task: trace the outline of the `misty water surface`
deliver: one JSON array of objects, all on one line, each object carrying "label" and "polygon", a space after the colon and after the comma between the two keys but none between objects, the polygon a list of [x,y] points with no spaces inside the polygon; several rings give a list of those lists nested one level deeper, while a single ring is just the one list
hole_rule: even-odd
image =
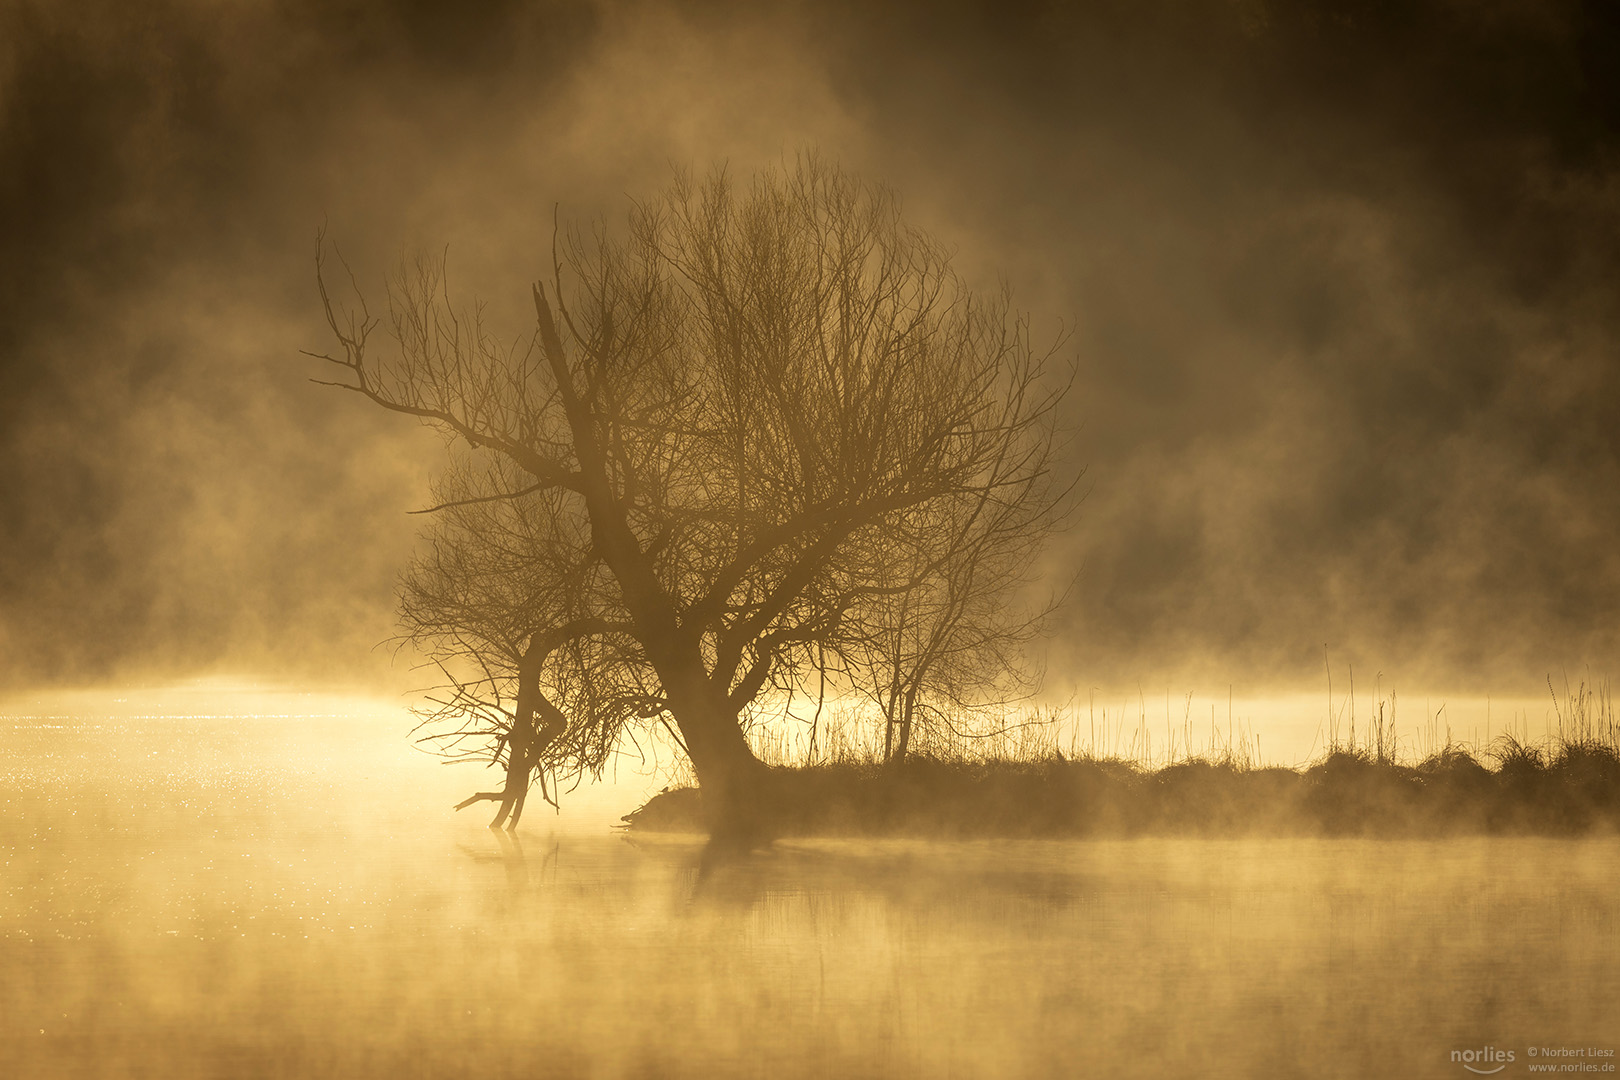
[{"label": "misty water surface", "polygon": [[1527,1045],[1615,1045],[1620,1001],[1620,840],[1440,842],[1146,840],[1062,843],[795,842],[700,878],[697,840],[627,841],[608,826],[659,780],[627,773],[618,786],[578,792],[562,817],[534,810],[514,843],[447,809],[478,783],[474,771],[444,768],[404,748],[402,716],[0,716],[6,743],[0,769],[0,1076],[938,1076],[1155,1075],[1466,1076],[1449,1052],[1488,1044],[1518,1050],[1509,1074],[1525,1072]]}]

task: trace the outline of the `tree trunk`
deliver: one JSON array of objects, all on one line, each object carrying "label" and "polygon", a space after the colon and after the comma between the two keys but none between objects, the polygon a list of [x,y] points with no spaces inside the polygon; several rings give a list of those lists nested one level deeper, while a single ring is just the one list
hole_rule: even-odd
[{"label": "tree trunk", "polygon": [[521,813],[521,802],[526,793],[532,768],[528,751],[529,738],[519,734],[515,723],[507,747],[508,759],[505,781],[499,808],[489,827],[496,830],[505,825],[509,830],[515,829]]},{"label": "tree trunk", "polygon": [[535,706],[538,693],[538,670],[540,658],[532,647],[519,666],[518,690],[512,724],[508,732],[506,777],[499,809],[489,827],[493,829],[501,828],[511,815],[509,829],[515,829],[527,791],[533,764],[532,745],[535,739]]},{"label": "tree trunk", "polygon": [[712,846],[725,850],[746,851],[770,841],[777,834],[777,809],[769,798],[768,771],[750,749],[735,711],[708,677],[695,653],[689,658],[670,658],[668,666],[660,669],[660,678],[672,713],[699,781]]},{"label": "tree trunk", "polygon": [[909,749],[909,745],[913,730],[913,722],[916,699],[916,689],[912,686],[905,695],[901,712],[901,719],[899,723],[899,737],[897,746],[892,760],[897,764],[905,759]]},{"label": "tree trunk", "polygon": [[748,849],[771,837],[763,819],[762,780],[765,770],[746,743],[725,689],[714,685],[706,670],[696,641],[680,633],[675,608],[640,540],[630,528],[602,441],[594,402],[579,391],[542,285],[536,281],[533,294],[543,351],[554,377],[572,438],[593,543],[616,579],[638,631],[637,635],[658,675],[670,711],[676,719],[702,790],[713,845]]},{"label": "tree trunk", "polygon": [[[532,646],[520,665],[518,691],[507,747],[508,763],[500,807],[490,827],[499,829],[504,824],[508,831],[515,830],[522,815],[529,787],[536,769],[542,766],[541,756],[545,749],[567,729],[566,717],[540,690],[539,679],[544,657],[537,646]],[[535,724],[538,715],[542,723]]]},{"label": "tree trunk", "polygon": [[[536,688],[532,715],[538,715],[541,721],[525,749],[525,760],[522,766],[522,779],[516,794],[510,819],[507,825],[508,831],[514,831],[522,815],[528,791],[534,778],[544,767],[543,754],[553,742],[564,734],[567,728],[567,717]],[[541,775],[542,790],[544,790],[544,779]]]}]

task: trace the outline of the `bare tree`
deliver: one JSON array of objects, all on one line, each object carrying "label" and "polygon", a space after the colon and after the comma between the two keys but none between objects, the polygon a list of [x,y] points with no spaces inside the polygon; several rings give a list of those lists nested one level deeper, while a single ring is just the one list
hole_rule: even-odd
[{"label": "bare tree", "polygon": [[1023,647],[1043,631],[1062,599],[1058,596],[1037,607],[1024,597],[1045,538],[1073,507],[1073,500],[1027,489],[1044,485],[1050,475],[1050,461],[1035,470],[1022,461],[1009,474],[986,484],[977,498],[956,504],[957,519],[931,522],[931,533],[912,558],[922,569],[915,588],[893,597],[871,614],[873,644],[854,684],[876,704],[883,719],[883,751],[886,762],[897,763],[905,759],[917,731],[925,731],[930,748],[944,747],[1001,730],[1007,706],[1036,692],[1040,674]]},{"label": "bare tree", "polygon": [[[810,157],[788,170],[763,172],[743,192],[721,171],[700,185],[680,176],[663,195],[633,207],[626,235],[569,231],[554,245],[551,281],[533,285],[536,329],[518,348],[502,348],[474,311],[457,309],[445,289],[442,263],[423,261],[390,283],[389,325],[396,346],[379,358],[369,347],[376,319],[334,305],[318,265],[323,305],[340,349],[322,357],[343,371],[331,384],[432,424],[467,446],[441,492],[443,521],[404,591],[408,635],[488,671],[451,712],[478,702],[505,716],[501,687],[512,687],[509,732],[493,731],[509,768],[501,814],[519,806],[531,771],[551,758],[591,767],[631,723],[670,722],[698,775],[716,840],[748,844],[772,831],[765,770],[747,745],[745,719],[764,697],[801,693],[830,670],[869,676],[895,611],[932,605],[975,612],[1017,576],[1001,564],[1033,546],[1056,523],[1071,486],[1053,480],[1053,411],[1067,384],[1047,385],[1046,362],[1004,293],[982,298],[957,277],[940,242],[902,222],[895,197]],[[952,671],[950,658],[1014,643],[1019,635],[952,632],[934,646],[928,672]]]}]

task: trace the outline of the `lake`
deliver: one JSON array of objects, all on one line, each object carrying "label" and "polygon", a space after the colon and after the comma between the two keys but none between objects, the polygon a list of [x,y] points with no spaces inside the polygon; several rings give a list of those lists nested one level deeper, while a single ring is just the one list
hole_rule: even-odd
[{"label": "lake", "polygon": [[[697,839],[629,840],[610,826],[662,782],[627,763],[616,782],[579,789],[557,814],[533,805],[516,841],[488,832],[486,805],[453,815],[448,806],[489,781],[472,768],[447,768],[409,749],[403,712],[282,694],[253,711],[195,701],[11,703],[0,717],[0,1077],[1039,1076],[1470,1076],[1496,1068],[1521,1076],[1555,1049],[1613,1050],[1620,1045],[1620,840],[1179,840],[983,843],[801,841],[701,875]],[[1550,1059],[1613,1069],[1614,1056]]]}]

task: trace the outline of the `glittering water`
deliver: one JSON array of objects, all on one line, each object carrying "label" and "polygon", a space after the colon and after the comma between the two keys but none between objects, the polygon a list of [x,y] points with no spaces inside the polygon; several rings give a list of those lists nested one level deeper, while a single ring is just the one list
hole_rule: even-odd
[{"label": "glittering water", "polygon": [[627,841],[607,826],[658,782],[642,776],[577,793],[562,817],[534,811],[514,843],[447,809],[480,779],[408,752],[400,715],[0,717],[0,1076],[302,1077],[579,1076],[1469,1076],[1452,1051],[1513,1050],[1506,1076],[1526,1073],[1529,1047],[1617,1048],[1620,1034],[1620,841],[1134,841],[1051,843],[799,842],[701,876],[695,840]]}]

